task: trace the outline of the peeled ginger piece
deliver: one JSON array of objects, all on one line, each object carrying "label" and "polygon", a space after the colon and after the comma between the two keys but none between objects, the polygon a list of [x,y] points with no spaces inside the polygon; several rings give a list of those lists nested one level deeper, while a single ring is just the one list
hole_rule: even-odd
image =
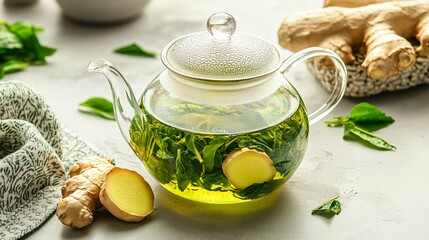
[{"label": "peeled ginger piece", "polygon": [[222,167],[224,173],[228,180],[235,188],[239,189],[243,189],[254,184],[266,182],[272,180],[275,176],[276,170],[270,157],[266,153],[257,151],[253,149],[244,148],[233,152],[229,154],[223,162]]},{"label": "peeled ginger piece", "polygon": [[107,210],[116,217],[127,222],[138,222],[142,220],[154,210],[154,197],[153,192],[150,186],[141,175],[134,171],[117,167],[114,167],[106,176],[105,180],[100,193],[100,200]]}]

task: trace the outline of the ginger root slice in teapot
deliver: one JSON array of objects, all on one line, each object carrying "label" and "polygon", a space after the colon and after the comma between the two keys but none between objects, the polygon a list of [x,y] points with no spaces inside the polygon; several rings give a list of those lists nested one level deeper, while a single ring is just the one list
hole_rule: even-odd
[{"label": "ginger root slice in teapot", "polygon": [[389,2],[369,5],[355,8],[329,7],[286,17],[278,32],[280,44],[285,48],[296,51],[312,46],[321,46],[331,49],[337,53],[347,65],[356,60],[352,51],[364,47],[366,55],[361,67],[370,78],[378,80],[396,76],[402,71],[409,69],[415,64],[416,52],[412,45],[407,39],[416,38],[420,43],[416,51],[422,56],[429,56],[429,3],[413,1]]},{"label": "ginger root slice in teapot", "polygon": [[262,152],[252,149],[246,148],[234,151],[227,156],[223,162],[222,169],[229,182],[237,189],[243,189],[254,184],[260,183],[267,182],[271,180],[275,177],[276,170],[270,157],[266,153]]}]

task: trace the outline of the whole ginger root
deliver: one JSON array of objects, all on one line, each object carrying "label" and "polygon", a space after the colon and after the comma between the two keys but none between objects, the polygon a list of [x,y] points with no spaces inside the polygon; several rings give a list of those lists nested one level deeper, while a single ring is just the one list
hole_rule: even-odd
[{"label": "whole ginger root", "polygon": [[59,203],[56,211],[56,215],[63,224],[72,227],[81,228],[86,226],[93,222],[93,213],[100,204],[99,195],[105,176],[114,166],[111,160],[94,156],[92,156],[78,161],[72,165],[70,172],[70,176],[62,190],[63,199]]},{"label": "whole ginger root", "polygon": [[334,6],[347,7],[357,7],[364,6],[372,4],[388,2],[403,1],[417,1],[415,0],[358,0],[360,1],[354,0],[325,0],[324,3],[324,7]]},{"label": "whole ginger root", "polygon": [[108,211],[121,220],[129,222],[136,222],[141,221],[154,210],[154,197],[153,192],[150,186],[141,175],[134,171],[117,167],[113,165],[111,160],[95,156],[91,156],[77,161],[71,166],[70,173],[70,178],[66,181],[65,185],[62,189],[63,198],[57,206],[56,216],[66,226],[77,228],[82,228],[92,223],[94,210],[103,204]]},{"label": "whole ginger root", "polygon": [[329,7],[289,16],[283,22],[278,32],[279,41],[282,46],[293,51],[298,51],[311,46],[321,46],[335,51],[343,60],[347,64],[351,64],[355,59],[352,51],[363,46],[367,54],[361,67],[370,78],[378,80],[398,75],[400,71],[411,68],[415,64],[416,54],[414,48],[407,39],[416,37],[420,44],[417,49],[418,53],[423,56],[429,56],[429,3],[413,1],[394,1],[353,8],[337,7]]}]

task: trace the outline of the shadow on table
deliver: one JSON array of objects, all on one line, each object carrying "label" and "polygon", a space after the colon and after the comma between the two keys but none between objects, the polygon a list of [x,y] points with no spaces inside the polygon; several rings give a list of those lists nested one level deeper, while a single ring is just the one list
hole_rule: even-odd
[{"label": "shadow on table", "polygon": [[149,224],[152,220],[151,216],[146,217],[142,222],[132,223],[125,222],[116,218],[104,208],[101,208],[95,211],[93,223],[81,229],[77,229],[64,226],[61,233],[61,239],[85,239],[86,237],[93,236],[92,228],[101,229],[101,232],[106,233],[111,232],[115,232],[115,234],[125,233],[129,231],[135,230],[145,225]]}]

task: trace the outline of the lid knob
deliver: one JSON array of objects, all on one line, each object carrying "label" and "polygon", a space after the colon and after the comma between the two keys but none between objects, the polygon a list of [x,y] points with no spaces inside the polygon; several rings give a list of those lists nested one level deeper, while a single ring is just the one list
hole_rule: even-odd
[{"label": "lid knob", "polygon": [[215,41],[226,41],[230,40],[236,29],[236,22],[234,18],[234,17],[227,13],[221,12],[220,13],[216,13],[210,16],[208,20],[207,21],[207,28],[211,35],[214,37]]}]

